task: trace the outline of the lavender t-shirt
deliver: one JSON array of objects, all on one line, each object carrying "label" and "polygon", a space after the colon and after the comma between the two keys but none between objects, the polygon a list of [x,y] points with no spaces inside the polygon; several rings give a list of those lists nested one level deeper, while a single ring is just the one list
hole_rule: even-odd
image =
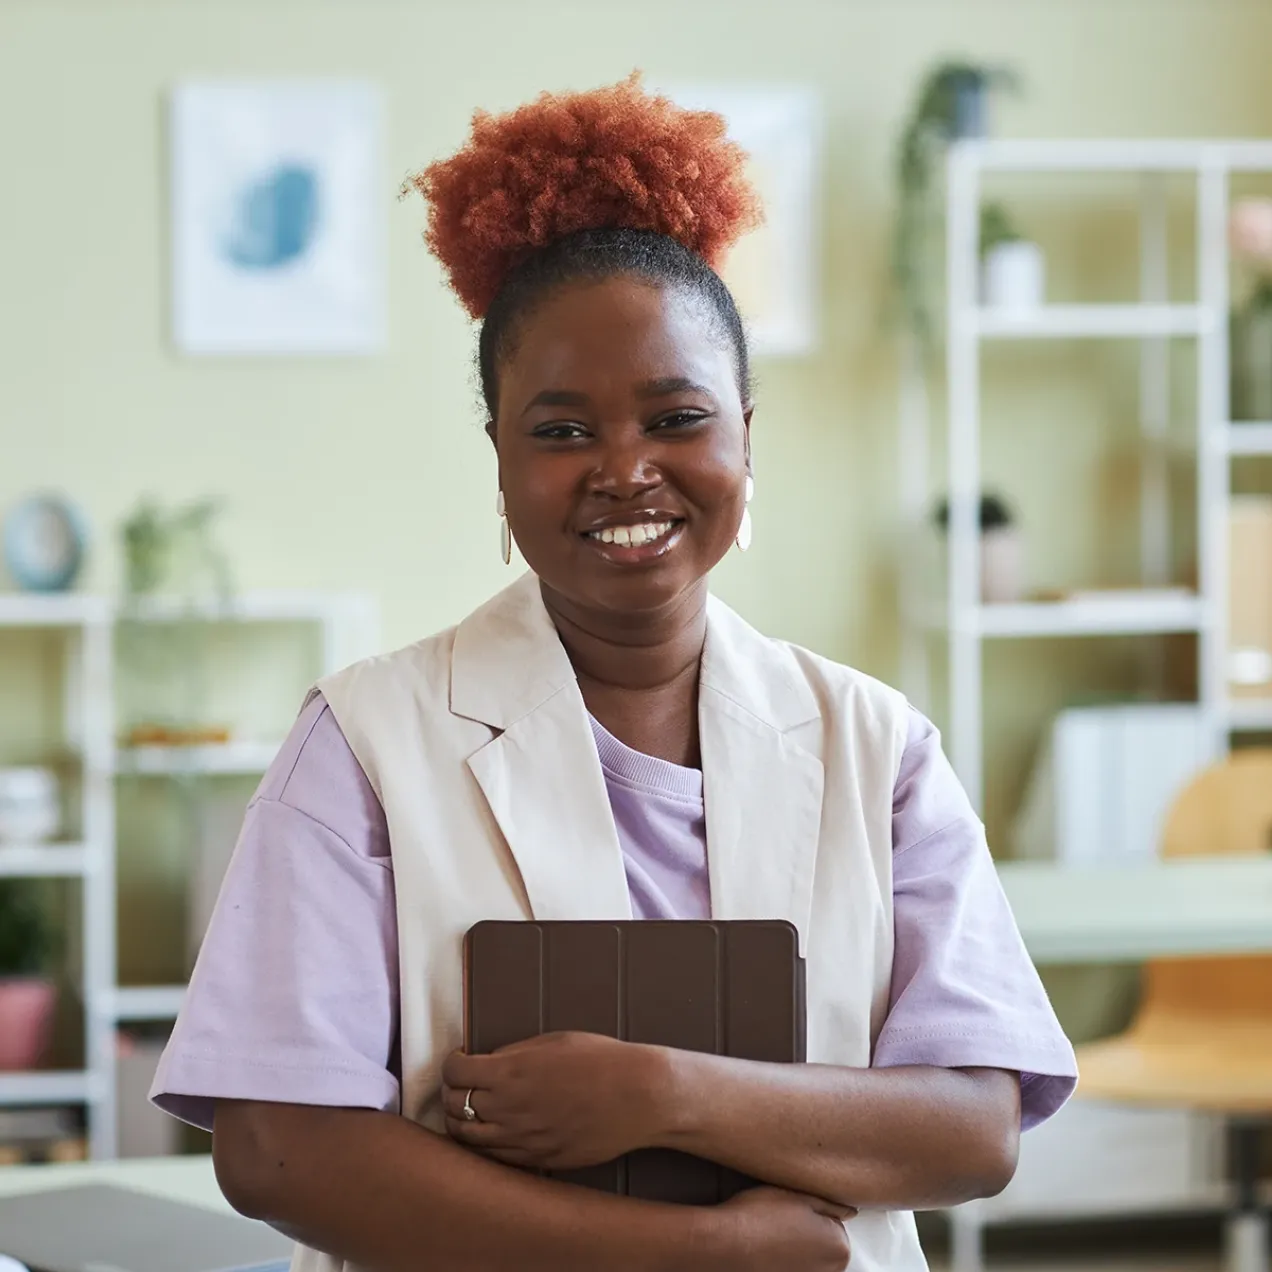
[{"label": "lavender t-shirt", "polygon": [[[159,1108],[208,1129],[217,1098],[395,1110],[399,1101],[397,934],[392,861],[384,812],[323,698],[315,696],[302,713],[252,801],[195,969],[186,1001],[158,1070],[152,1094]],[[1034,1126],[1059,1109],[1075,1087],[1076,1063],[1011,916],[976,816],[941,749],[936,728],[914,711],[893,794],[893,884],[895,944],[890,1009],[873,1053],[873,1066],[999,1067],[1022,1074],[1022,1127]],[[711,915],[702,774],[634,751],[592,723],[624,859],[633,912],[637,918],[705,918]]]}]

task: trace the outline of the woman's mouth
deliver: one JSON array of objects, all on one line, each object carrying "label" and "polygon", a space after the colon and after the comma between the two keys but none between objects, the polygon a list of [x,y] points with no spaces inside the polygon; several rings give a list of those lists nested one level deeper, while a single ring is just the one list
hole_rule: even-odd
[{"label": "woman's mouth", "polygon": [[625,563],[637,563],[658,558],[673,548],[680,538],[680,531],[684,524],[682,518],[622,525],[608,526],[584,533],[582,537],[610,560]]}]

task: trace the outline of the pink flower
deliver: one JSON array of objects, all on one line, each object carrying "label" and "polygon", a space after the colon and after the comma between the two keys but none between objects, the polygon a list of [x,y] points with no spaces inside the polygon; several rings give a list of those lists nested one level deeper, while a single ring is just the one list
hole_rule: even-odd
[{"label": "pink flower", "polygon": [[1263,264],[1272,264],[1272,198],[1246,198],[1235,203],[1231,212],[1229,224],[1229,239],[1233,254],[1248,261]]}]

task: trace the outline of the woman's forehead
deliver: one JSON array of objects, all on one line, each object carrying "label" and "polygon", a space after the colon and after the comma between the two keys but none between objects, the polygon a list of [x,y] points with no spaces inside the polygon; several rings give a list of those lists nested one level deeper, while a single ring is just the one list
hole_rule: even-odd
[{"label": "woman's forehead", "polygon": [[537,393],[545,384],[582,385],[591,382],[634,386],[660,380],[680,379],[700,384],[713,393],[727,392],[734,383],[730,352],[707,305],[682,289],[664,287],[638,279],[622,277],[572,285],[546,298],[526,319],[502,374],[504,391]]}]

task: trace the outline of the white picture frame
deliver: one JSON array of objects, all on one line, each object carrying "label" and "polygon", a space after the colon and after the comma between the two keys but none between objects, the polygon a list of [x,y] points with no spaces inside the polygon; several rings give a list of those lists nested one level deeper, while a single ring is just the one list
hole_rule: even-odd
[{"label": "white picture frame", "polygon": [[824,113],[815,90],[802,86],[720,86],[679,84],[662,90],[682,107],[719,112],[727,121],[728,135],[750,155],[749,174],[764,204],[765,224],[742,238],[730,254],[722,273],[747,324],[753,354],[762,357],[797,357],[815,353],[819,340],[817,269],[819,225],[818,208]]},{"label": "white picture frame", "polygon": [[386,335],[381,157],[382,105],[377,87],[360,81],[187,81],[171,93],[172,313],[174,342],[181,352],[193,355],[367,355],[381,351]]}]

